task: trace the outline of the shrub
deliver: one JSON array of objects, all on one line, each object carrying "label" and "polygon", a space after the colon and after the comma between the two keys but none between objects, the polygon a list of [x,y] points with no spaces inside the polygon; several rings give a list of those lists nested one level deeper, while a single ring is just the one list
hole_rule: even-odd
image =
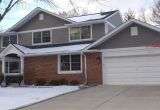
[{"label": "shrub", "polygon": [[6,84],[8,85],[10,83],[18,83],[20,85],[23,79],[23,76],[21,75],[16,75],[14,76],[5,76],[6,78]]},{"label": "shrub", "polygon": [[80,84],[78,80],[71,80],[70,83],[70,85],[79,85]]},{"label": "shrub", "polygon": [[68,80],[67,80],[63,78],[59,80],[61,86],[62,85],[68,85],[69,81],[68,83]]},{"label": "shrub", "polygon": [[37,79],[36,81],[36,85],[39,86],[44,86],[46,84],[46,80],[44,79]]},{"label": "shrub", "polygon": [[49,84],[51,85],[55,85],[56,86],[60,85],[60,84],[59,80],[51,80]]},{"label": "shrub", "polygon": [[67,82],[69,81],[63,78],[61,79],[55,80],[51,80],[49,84],[52,85],[58,86],[59,85],[68,85],[69,82]]},{"label": "shrub", "polygon": [[4,78],[4,77],[1,73],[0,75],[0,84],[3,82]]}]

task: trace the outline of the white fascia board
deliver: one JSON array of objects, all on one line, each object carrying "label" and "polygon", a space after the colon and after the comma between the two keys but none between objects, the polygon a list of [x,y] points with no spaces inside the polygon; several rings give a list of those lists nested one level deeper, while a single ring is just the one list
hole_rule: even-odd
[{"label": "white fascia board", "polygon": [[56,52],[50,53],[46,53],[32,54],[24,54],[23,57],[30,57],[43,56],[47,56],[54,55],[67,54],[80,53],[83,51],[72,51],[74,52],[67,51],[63,51],[61,52]]}]

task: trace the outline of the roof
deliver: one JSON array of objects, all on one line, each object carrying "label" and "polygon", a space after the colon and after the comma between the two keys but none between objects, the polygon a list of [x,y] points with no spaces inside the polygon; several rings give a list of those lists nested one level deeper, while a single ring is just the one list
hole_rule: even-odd
[{"label": "roof", "polygon": [[91,44],[80,44],[72,45],[64,46],[52,47],[42,48],[38,48],[34,49],[26,47],[21,45],[14,44],[12,45],[18,49],[18,50],[24,54],[24,56],[41,55],[56,54],[71,53],[80,52],[88,46]]},{"label": "roof", "polygon": [[86,50],[97,46],[101,44],[110,38],[118,33],[132,24],[135,23],[137,24],[145,27],[155,31],[158,32],[160,32],[160,28],[157,27],[149,24],[135,19],[132,19],[128,21],[118,27],[112,31],[108,34],[102,37],[98,40],[93,43],[86,48]]},{"label": "roof", "polygon": [[71,18],[67,18],[69,19],[76,22],[83,22],[87,21],[100,20],[104,19],[110,16],[119,10],[114,10],[116,11],[111,11],[98,13],[85,15],[72,17]]},{"label": "roof", "polygon": [[39,13],[41,12],[45,12],[49,14],[64,20],[72,23],[75,22],[71,20],[64,17],[60,16],[56,14],[46,10],[39,7],[36,8],[27,15],[22,19],[10,28],[6,31],[9,32],[9,31],[18,29],[20,27],[30,20]]}]

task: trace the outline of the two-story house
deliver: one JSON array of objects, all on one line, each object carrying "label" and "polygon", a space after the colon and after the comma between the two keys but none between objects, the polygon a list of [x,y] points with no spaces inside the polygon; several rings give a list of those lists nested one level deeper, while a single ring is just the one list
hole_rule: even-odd
[{"label": "two-story house", "polygon": [[136,20],[131,20],[125,23],[122,22],[121,16],[118,10],[114,11],[91,14],[69,18],[65,18],[56,14],[40,8],[37,8],[30,13],[8,30],[0,35],[1,45],[1,63],[0,67],[3,75],[17,75],[22,74],[24,79],[24,84],[34,84],[37,79],[45,79],[48,84],[51,80],[64,78],[69,81],[73,80],[77,80],[81,83],[88,84],[155,84],[160,84],[160,71],[159,66],[160,52],[158,45],[160,42],[159,32],[160,32],[159,28],[153,26]]}]

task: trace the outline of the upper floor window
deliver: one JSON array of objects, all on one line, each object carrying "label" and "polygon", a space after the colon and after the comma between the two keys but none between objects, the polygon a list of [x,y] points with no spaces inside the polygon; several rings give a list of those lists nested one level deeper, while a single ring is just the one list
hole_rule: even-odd
[{"label": "upper floor window", "polygon": [[74,27],[70,28],[70,40],[73,41],[82,40],[86,40],[91,39],[91,26],[90,25],[88,26]]},{"label": "upper floor window", "polygon": [[33,44],[40,44],[51,43],[51,31],[44,31],[40,32],[33,32]]},{"label": "upper floor window", "polygon": [[10,44],[17,44],[17,35],[5,35],[7,36],[2,36],[2,47],[6,47]]}]

